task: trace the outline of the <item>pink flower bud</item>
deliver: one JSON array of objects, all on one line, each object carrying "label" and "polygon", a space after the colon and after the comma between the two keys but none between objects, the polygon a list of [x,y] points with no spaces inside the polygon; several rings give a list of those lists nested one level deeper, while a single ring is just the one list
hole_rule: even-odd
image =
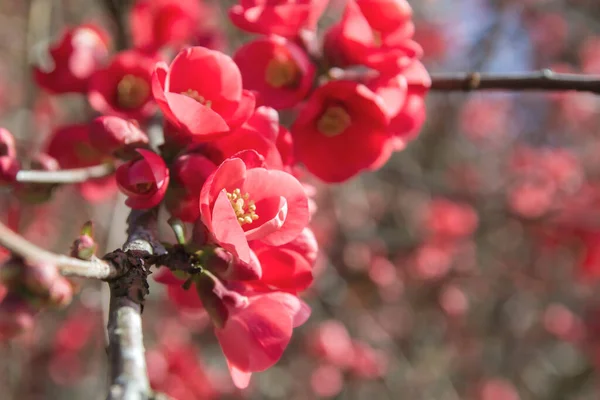
[{"label": "pink flower bud", "polygon": [[102,116],[93,120],[90,124],[89,137],[91,145],[98,151],[104,154],[114,155],[121,158],[131,158],[136,154],[132,151],[137,147],[144,147],[148,142],[148,137],[139,127],[135,122],[114,116]]},{"label": "pink flower bud", "polygon": [[42,263],[32,264],[34,263],[25,265],[23,272],[23,284],[33,293],[42,296],[47,296],[51,289],[56,283],[59,280],[60,276],[57,269],[54,265]]},{"label": "pink flower bud", "polygon": [[91,236],[85,235],[80,235],[74,242],[71,249],[71,256],[77,258],[84,260],[90,260],[95,253],[97,249],[97,244]]},{"label": "pink flower bud", "polygon": [[71,302],[73,295],[73,288],[71,284],[67,279],[63,277],[59,277],[54,283],[54,284],[50,289],[48,302],[50,306],[57,308],[62,308],[66,306]]},{"label": "pink flower bud", "polygon": [[133,209],[147,209],[157,206],[163,198],[168,186],[169,180],[169,171],[163,159],[157,154],[148,150],[138,149],[137,151],[142,157],[122,165],[116,170],[116,179],[120,190],[127,196],[126,204]]}]

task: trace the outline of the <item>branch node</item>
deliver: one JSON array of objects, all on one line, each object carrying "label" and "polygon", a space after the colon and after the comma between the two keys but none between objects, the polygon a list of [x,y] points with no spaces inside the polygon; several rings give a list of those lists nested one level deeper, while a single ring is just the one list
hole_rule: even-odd
[{"label": "branch node", "polygon": [[[144,245],[142,240],[132,242],[129,251],[116,250],[106,255],[104,259],[112,263],[119,271],[119,277],[108,280],[113,295],[119,297],[125,297],[142,307],[146,296],[149,294],[149,286],[147,282],[147,278],[150,273],[149,266],[146,262],[146,259],[152,252],[150,247],[150,252],[145,248],[150,246],[146,241]],[[133,246],[135,243],[139,246],[137,249]]]}]

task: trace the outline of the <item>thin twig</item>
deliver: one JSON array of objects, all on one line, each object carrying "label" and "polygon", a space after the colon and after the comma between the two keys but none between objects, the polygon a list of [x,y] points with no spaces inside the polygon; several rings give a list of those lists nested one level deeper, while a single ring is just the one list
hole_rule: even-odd
[{"label": "thin twig", "polygon": [[16,180],[21,183],[64,184],[70,184],[81,183],[92,179],[96,179],[106,177],[112,174],[116,168],[111,164],[103,164],[84,168],[68,169],[55,171],[33,170],[22,170],[17,173]]},{"label": "thin twig", "polygon": [[48,263],[56,266],[62,275],[68,276],[101,279],[109,279],[117,276],[117,270],[112,264],[94,257],[91,260],[87,261],[63,255],[56,254],[43,249],[30,242],[10,229],[0,222],[0,246],[4,247],[27,261]]},{"label": "thin twig", "polygon": [[580,91],[600,94],[600,75],[588,75],[565,73],[556,73],[548,69],[539,71],[504,74],[489,74],[476,72],[466,73],[441,73],[431,74],[432,82],[431,90],[438,91],[467,91],[490,90],[519,91]]}]

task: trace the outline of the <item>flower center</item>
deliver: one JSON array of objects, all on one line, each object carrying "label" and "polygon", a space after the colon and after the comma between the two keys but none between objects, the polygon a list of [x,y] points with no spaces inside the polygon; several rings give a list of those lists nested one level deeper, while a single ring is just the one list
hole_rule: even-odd
[{"label": "flower center", "polygon": [[120,107],[127,109],[132,109],[137,108],[146,102],[150,93],[150,89],[148,83],[143,78],[129,74],[123,77],[119,82],[117,86],[117,101]]},{"label": "flower center", "polygon": [[277,56],[269,61],[265,73],[265,80],[271,87],[278,88],[295,85],[297,83],[300,72],[296,63],[291,59],[287,57],[277,57]]},{"label": "flower center", "polygon": [[342,106],[329,106],[317,121],[317,130],[326,136],[331,137],[336,136],[344,132],[351,124],[351,117]]},{"label": "flower center", "polygon": [[251,223],[260,217],[256,214],[256,206],[253,201],[249,199],[249,195],[250,194],[246,193],[242,195],[240,189],[236,188],[231,192],[226,192],[227,197],[229,200],[235,213],[240,226]]},{"label": "flower center", "polygon": [[142,182],[144,183],[139,183],[135,184],[136,191],[140,194],[143,194],[148,192],[152,189],[153,185],[153,183],[151,182]]},{"label": "flower center", "polygon": [[195,90],[189,89],[187,91],[183,92],[180,93],[195,100],[201,104],[205,105],[205,106],[210,108],[212,104],[211,100],[207,100]]}]

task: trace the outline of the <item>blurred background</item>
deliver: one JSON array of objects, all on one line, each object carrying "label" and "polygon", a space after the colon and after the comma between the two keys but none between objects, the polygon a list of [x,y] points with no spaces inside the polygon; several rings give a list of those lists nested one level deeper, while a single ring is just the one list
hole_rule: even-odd
[{"label": "blurred background", "polygon": [[[248,390],[235,390],[207,317],[179,310],[167,301],[164,287],[153,282],[143,315],[149,374],[154,387],[179,399],[278,399],[587,400],[600,399],[597,369],[600,365],[600,178],[600,97],[583,93],[429,93],[427,123],[420,136],[376,173],[366,173],[340,186],[316,183],[318,212],[311,223],[322,249],[313,286],[303,295],[314,311],[308,323],[297,330],[282,360],[268,371],[255,375]],[[413,0],[417,40],[425,49],[424,63],[432,73],[459,71],[516,72],[548,68],[563,72],[600,74],[600,9],[596,0]],[[90,112],[83,96],[51,96],[38,89],[32,80],[30,63],[39,61],[41,47],[68,26],[92,21],[115,33],[116,25],[102,0],[1,0],[0,5],[0,125],[14,132],[25,161],[43,148],[51,132],[62,125],[87,121]],[[104,399],[107,385],[102,304],[107,298],[99,282],[80,282],[77,297],[65,311],[41,313],[34,330],[0,346],[0,399]],[[127,211],[121,197],[75,187],[60,187],[48,202],[33,205],[1,192],[0,210],[31,242],[65,253],[85,220],[94,220],[102,254],[123,244]],[[197,42],[230,52],[248,38],[228,22],[226,11],[233,1],[203,1],[205,13]],[[333,0],[321,22],[323,29],[338,19],[345,1]],[[117,1],[123,11],[122,21],[127,22],[127,1]],[[168,227],[163,227],[164,238],[172,240]]]}]

